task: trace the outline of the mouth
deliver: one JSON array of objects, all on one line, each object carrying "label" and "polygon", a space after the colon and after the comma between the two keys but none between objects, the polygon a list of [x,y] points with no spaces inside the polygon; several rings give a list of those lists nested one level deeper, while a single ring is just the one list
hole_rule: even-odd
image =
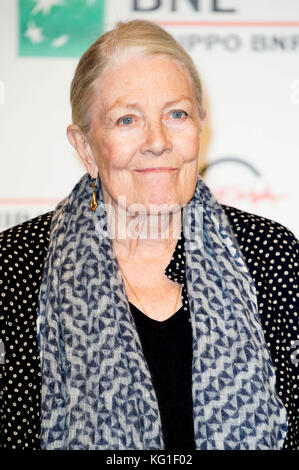
[{"label": "mouth", "polygon": [[176,170],[177,170],[177,168],[167,167],[155,167],[151,168],[147,168],[136,170],[134,171],[142,173],[155,172],[172,172]]}]

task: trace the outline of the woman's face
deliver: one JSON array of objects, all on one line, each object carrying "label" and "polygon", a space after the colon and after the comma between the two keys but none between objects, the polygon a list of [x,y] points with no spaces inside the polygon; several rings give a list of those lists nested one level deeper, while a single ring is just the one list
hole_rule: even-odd
[{"label": "woman's face", "polygon": [[[193,195],[198,171],[198,159],[201,122],[193,86],[183,67],[167,56],[152,56],[136,55],[110,67],[95,86],[95,94],[91,112],[91,125],[88,140],[101,180],[106,203],[118,204],[126,210],[133,203],[142,204],[146,209],[146,213],[150,213],[150,205],[163,205],[167,208],[177,204],[181,207],[190,201]],[[125,200],[118,200],[119,196],[125,196]]]}]

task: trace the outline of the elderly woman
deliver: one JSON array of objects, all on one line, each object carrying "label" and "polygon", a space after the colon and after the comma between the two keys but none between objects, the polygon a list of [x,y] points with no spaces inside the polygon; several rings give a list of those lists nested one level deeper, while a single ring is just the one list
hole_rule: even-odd
[{"label": "elderly woman", "polygon": [[1,378],[1,442],[3,447],[17,449],[221,449],[296,449],[298,445],[298,405],[296,361],[292,359],[297,338],[296,282],[298,245],[292,233],[277,223],[218,203],[198,174],[198,159],[201,130],[205,119],[200,81],[191,58],[169,34],[155,24],[143,20],[119,24],[96,41],[81,57],[72,82],[71,95],[73,122],[67,129],[68,140],[81,157],[87,172],[69,195],[54,211],[6,231],[1,236],[1,329],[6,351]]}]

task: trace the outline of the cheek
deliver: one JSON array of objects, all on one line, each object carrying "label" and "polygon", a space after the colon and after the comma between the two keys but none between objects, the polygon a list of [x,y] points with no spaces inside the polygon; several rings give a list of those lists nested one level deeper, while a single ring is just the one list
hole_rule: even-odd
[{"label": "cheek", "polygon": [[115,138],[109,138],[102,139],[97,139],[95,145],[95,157],[97,161],[98,166],[104,168],[104,169],[117,170],[123,169],[127,167],[129,163],[131,155],[130,150],[130,145],[122,140]]},{"label": "cheek", "polygon": [[178,149],[181,156],[183,157],[184,161],[192,161],[192,160],[197,158],[199,153],[199,135],[198,131],[193,131],[195,132],[190,131],[189,133],[185,133],[181,138],[177,135],[177,149]]}]

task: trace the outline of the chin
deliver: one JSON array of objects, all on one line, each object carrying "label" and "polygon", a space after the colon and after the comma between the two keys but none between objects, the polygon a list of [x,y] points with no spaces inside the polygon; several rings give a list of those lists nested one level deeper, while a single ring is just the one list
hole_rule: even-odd
[{"label": "chin", "polygon": [[150,215],[158,215],[170,213],[174,213],[180,211],[182,206],[181,205],[178,201],[170,201],[164,202],[166,201],[159,202],[155,201],[151,201],[146,204],[147,214]]}]

